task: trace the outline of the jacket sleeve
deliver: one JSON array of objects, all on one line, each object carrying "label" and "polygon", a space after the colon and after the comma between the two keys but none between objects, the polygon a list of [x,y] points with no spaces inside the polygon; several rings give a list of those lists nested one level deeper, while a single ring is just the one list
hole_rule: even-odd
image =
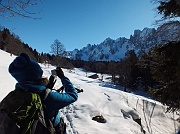
[{"label": "jacket sleeve", "polygon": [[61,81],[65,89],[65,93],[59,93],[55,91],[51,91],[48,95],[45,101],[44,102],[46,106],[48,111],[55,111],[60,109],[74,102],[78,99],[78,95],[76,90],[73,85],[67,77],[63,77],[62,79],[61,77]]}]

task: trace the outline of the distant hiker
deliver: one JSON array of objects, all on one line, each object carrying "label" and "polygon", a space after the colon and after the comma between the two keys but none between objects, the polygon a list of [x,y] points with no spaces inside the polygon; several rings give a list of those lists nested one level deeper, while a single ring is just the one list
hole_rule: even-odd
[{"label": "distant hiker", "polygon": [[[78,99],[78,95],[76,90],[73,85],[67,77],[65,77],[64,73],[60,67],[57,67],[56,72],[58,77],[60,78],[65,91],[64,93],[60,93],[49,89],[49,88],[53,88],[54,84],[55,83],[49,83],[49,81],[47,78],[43,78],[42,75],[43,75],[43,71],[37,62],[33,61],[29,57],[26,53],[22,53],[17,57],[16,57],[9,67],[9,72],[17,81],[16,85],[15,86],[15,91],[20,91],[26,93],[32,93],[39,94],[41,98],[42,103],[46,110],[47,115],[48,117],[51,121],[54,127],[56,132],[54,133],[59,134],[67,133],[62,129],[62,119],[60,118],[60,114],[59,109],[60,109],[74,102]],[[12,117],[15,121],[16,121],[16,117]],[[21,97],[20,97],[16,99],[21,99]],[[52,78],[50,81],[52,82]]]}]

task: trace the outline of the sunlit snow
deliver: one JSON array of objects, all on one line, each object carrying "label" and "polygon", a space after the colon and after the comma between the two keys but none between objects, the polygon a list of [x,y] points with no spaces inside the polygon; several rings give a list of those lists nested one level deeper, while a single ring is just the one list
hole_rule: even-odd
[{"label": "sunlit snow", "polygon": [[[65,121],[67,124],[67,134],[143,134],[143,129],[146,134],[174,134],[180,126],[180,124],[176,120],[178,117],[177,113],[165,113],[165,107],[158,102],[149,98],[139,91],[132,93],[128,93],[123,91],[123,87],[119,87],[114,85],[107,79],[108,75],[104,75],[104,80],[103,82],[97,79],[92,79],[87,77],[85,72],[81,69],[76,68],[72,70],[63,69],[65,74],[77,88],[83,89],[83,92],[79,93],[79,97],[76,102],[60,110],[61,112],[61,116],[64,117]],[[0,97],[1,101],[12,89],[13,91],[16,81],[8,72],[8,68],[9,64],[13,61],[16,56],[10,56],[10,54],[0,50]],[[40,64],[43,70],[45,75],[49,77],[51,70],[56,67],[49,65]],[[100,123],[96,121],[92,120],[93,116],[102,115],[106,119],[107,123]],[[62,85],[59,79],[56,83],[55,87],[58,88]],[[136,119],[141,120],[142,127],[137,122],[133,121]],[[91,72],[87,73],[88,76],[95,74]]]}]

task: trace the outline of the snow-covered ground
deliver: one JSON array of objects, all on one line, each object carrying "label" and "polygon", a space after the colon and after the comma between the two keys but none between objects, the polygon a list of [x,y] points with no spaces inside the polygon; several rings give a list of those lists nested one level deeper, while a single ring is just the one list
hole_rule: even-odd
[{"label": "snow-covered ground", "polygon": [[[144,132],[147,134],[175,134],[180,125],[176,120],[178,117],[176,113],[165,113],[165,107],[160,103],[149,98],[145,97],[139,92],[138,95],[135,93],[130,93],[124,92],[121,88],[114,85],[105,80],[105,82],[102,82],[97,79],[93,79],[86,77],[86,73],[79,69],[75,68],[74,70],[63,69],[65,74],[77,88],[83,89],[83,92],[79,93],[78,101],[60,110],[61,111],[61,115],[65,120],[67,124],[67,134],[143,134]],[[0,50],[0,101],[12,90],[14,90],[14,86],[16,81],[8,72],[8,68],[9,64],[13,61],[16,56],[10,56],[10,54]],[[56,68],[50,65],[46,65],[40,64],[46,76],[50,77],[50,70]],[[100,123],[91,119],[97,115],[102,115],[106,119],[107,123]],[[59,79],[56,83],[55,87],[58,88],[62,85]],[[142,128],[138,123],[133,120],[141,120]],[[88,76],[94,73],[87,73]],[[104,80],[105,78],[108,76],[104,76]]]}]

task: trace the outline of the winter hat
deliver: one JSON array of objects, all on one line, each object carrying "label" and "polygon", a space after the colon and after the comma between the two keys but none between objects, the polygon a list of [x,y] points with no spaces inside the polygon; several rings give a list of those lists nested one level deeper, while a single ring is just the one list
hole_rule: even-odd
[{"label": "winter hat", "polygon": [[30,59],[28,55],[26,53],[22,53],[17,57],[15,58],[13,62],[9,65],[9,72],[18,82],[33,81],[38,79],[42,77],[43,71],[38,63]]}]

